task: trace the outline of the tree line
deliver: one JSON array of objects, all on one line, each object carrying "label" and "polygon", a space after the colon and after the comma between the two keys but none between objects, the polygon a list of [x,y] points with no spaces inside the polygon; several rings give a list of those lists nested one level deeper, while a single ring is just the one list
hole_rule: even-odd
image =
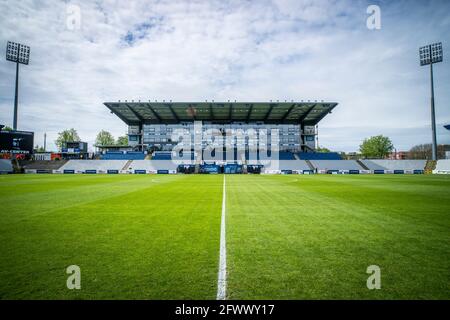
[{"label": "tree line", "polygon": [[[93,145],[97,147],[102,146],[128,146],[128,139],[127,135],[119,136],[116,141],[113,135],[109,132],[105,130],[101,130],[96,136],[95,145]],[[55,141],[55,145],[61,150],[66,142],[72,142],[81,141],[81,140],[77,132],[74,128],[70,128],[72,129],[67,129],[62,131],[58,133],[58,137]]]},{"label": "tree line", "polygon": [[[382,135],[378,135],[367,138],[363,140],[359,147],[359,155],[361,158],[372,159],[383,159],[392,154],[395,149],[393,144],[390,138]],[[410,150],[406,151],[406,159],[432,159],[432,147],[431,142],[427,144],[420,144],[413,146]],[[449,150],[450,148],[448,145],[438,145],[438,159],[445,159],[445,152]],[[316,150],[318,152],[330,152],[330,150],[326,148],[321,147]]]}]

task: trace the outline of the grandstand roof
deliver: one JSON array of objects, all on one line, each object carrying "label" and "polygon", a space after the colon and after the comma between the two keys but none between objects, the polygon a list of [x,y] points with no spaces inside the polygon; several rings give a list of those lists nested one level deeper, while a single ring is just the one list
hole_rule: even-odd
[{"label": "grandstand roof", "polygon": [[107,107],[123,121],[128,125],[149,124],[170,124],[182,122],[190,122],[198,120],[203,121],[209,121],[219,123],[242,122],[252,122],[261,121],[266,123],[279,124],[294,124],[315,125],[325,117],[338,104],[333,102],[229,102],[127,102],[106,102],[103,104]]}]

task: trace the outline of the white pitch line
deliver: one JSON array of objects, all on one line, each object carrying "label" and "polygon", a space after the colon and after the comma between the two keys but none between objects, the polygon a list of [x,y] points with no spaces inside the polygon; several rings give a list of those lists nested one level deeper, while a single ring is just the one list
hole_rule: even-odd
[{"label": "white pitch line", "polygon": [[217,300],[226,300],[226,287],[227,281],[226,277],[227,273],[226,268],[226,182],[224,174],[223,187],[223,193],[222,206],[221,221],[220,244],[220,255],[218,277]]}]

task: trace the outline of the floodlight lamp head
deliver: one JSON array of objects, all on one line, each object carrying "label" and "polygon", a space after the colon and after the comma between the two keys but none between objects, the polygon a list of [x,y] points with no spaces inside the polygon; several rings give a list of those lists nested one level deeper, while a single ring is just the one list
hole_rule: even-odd
[{"label": "floodlight lamp head", "polygon": [[424,46],[419,48],[420,64],[422,66],[427,65],[435,63],[442,62],[443,60],[443,55],[442,44],[440,41],[439,43],[435,43],[430,45]]},{"label": "floodlight lamp head", "polygon": [[25,45],[10,41],[8,41],[6,49],[6,60],[23,64],[28,65],[29,63],[30,51],[30,47]]}]

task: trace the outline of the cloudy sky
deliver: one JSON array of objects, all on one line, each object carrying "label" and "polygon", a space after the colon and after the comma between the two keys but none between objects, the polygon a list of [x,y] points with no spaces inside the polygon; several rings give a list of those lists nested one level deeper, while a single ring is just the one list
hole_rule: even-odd
[{"label": "cloudy sky", "polygon": [[[442,40],[444,49],[444,62],[435,66],[436,111],[439,143],[450,143],[450,133],[441,127],[450,122],[450,21],[450,0],[365,1],[361,0],[323,1],[312,0],[236,1],[120,1],[116,0],[92,1],[60,1],[0,0],[0,45],[6,46],[8,40],[24,43],[31,47],[30,65],[20,67],[19,129],[35,131],[35,142],[42,146],[44,131],[48,136],[48,146],[55,149],[53,141],[60,130],[75,127],[82,138],[92,144],[98,131],[104,128],[117,136],[125,133],[127,127],[102,104],[106,101],[137,100],[215,101],[320,100],[339,102],[338,106],[319,126],[320,145],[339,151],[356,151],[363,137],[379,134],[390,135],[397,150],[407,150],[414,144],[431,142],[429,69],[418,65],[418,47]],[[15,65],[3,59],[0,63],[0,123],[12,126]],[[381,11],[381,30],[367,29],[367,6],[378,5]]]}]

